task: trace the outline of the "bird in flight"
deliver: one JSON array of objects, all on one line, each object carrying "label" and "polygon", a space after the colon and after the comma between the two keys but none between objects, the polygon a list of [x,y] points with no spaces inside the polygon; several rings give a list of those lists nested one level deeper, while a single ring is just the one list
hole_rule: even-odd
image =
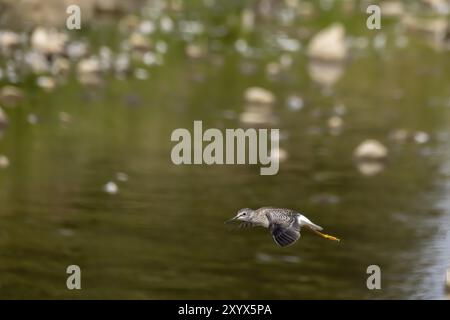
[{"label": "bird in flight", "polygon": [[259,226],[268,228],[271,233],[274,240],[279,246],[283,247],[291,245],[297,241],[300,237],[300,232],[302,228],[307,229],[320,236],[326,239],[340,242],[340,239],[327,234],[322,233],[323,228],[316,224],[315,224],[303,215],[291,209],[268,207],[263,207],[256,210],[245,208],[239,210],[235,217],[225,222],[226,223],[234,221],[241,221],[240,227],[254,227]]}]

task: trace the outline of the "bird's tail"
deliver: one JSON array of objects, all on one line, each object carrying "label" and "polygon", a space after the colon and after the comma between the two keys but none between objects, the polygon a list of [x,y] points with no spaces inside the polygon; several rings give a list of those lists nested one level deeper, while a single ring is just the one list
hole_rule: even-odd
[{"label": "bird's tail", "polygon": [[318,235],[326,239],[334,241],[340,242],[340,239],[330,235],[326,234],[323,233],[319,231],[312,228],[311,229],[312,231]]}]

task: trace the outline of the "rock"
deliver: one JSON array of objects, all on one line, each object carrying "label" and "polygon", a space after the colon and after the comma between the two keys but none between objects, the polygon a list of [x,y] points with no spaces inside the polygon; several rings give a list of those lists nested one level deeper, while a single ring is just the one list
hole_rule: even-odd
[{"label": "rock", "polygon": [[33,113],[31,113],[27,115],[27,122],[32,125],[36,125],[39,121],[39,117],[35,114]]},{"label": "rock", "polygon": [[5,128],[9,125],[9,122],[8,118],[6,114],[0,106],[0,130],[4,129]]},{"label": "rock", "polygon": [[31,44],[32,48],[44,54],[49,55],[63,54],[65,50],[65,45],[67,41],[67,35],[63,33],[59,32],[54,29],[47,29],[43,27],[37,27],[33,32],[31,36]]},{"label": "rock", "polygon": [[142,68],[139,68],[134,71],[134,75],[137,79],[141,80],[145,80],[148,79],[149,75],[148,71],[147,70]]},{"label": "rock", "polygon": [[365,160],[375,161],[384,160],[388,155],[388,151],[386,147],[377,140],[366,140],[357,147],[354,152],[354,157],[359,160]]},{"label": "rock", "polygon": [[438,14],[444,15],[448,15],[450,12],[450,2],[449,4],[448,0],[422,0],[422,2],[433,10]]},{"label": "rock", "polygon": [[206,51],[202,46],[195,44],[191,43],[187,45],[185,50],[186,52],[186,54],[189,58],[196,59],[204,58],[206,55]]},{"label": "rock", "polygon": [[251,87],[245,90],[244,97],[245,101],[252,104],[263,104],[272,105],[275,101],[275,97],[273,93],[263,88],[257,87]]},{"label": "rock", "polygon": [[100,77],[101,67],[100,60],[94,56],[92,57],[81,60],[78,64],[77,69],[78,80],[84,85],[90,85],[95,86],[99,84],[101,80]]},{"label": "rock", "polygon": [[345,42],[345,31],[344,27],[340,24],[334,24],[329,27],[321,31],[317,34],[311,39],[307,48],[307,53],[310,58],[319,60],[323,61],[334,62],[339,62],[344,61],[347,57],[348,51],[347,46]]},{"label": "rock", "polygon": [[119,30],[124,33],[129,33],[134,30],[138,28],[140,20],[138,16],[134,15],[126,15],[126,16],[122,18],[119,22]]},{"label": "rock", "polygon": [[392,1],[383,1],[380,5],[382,17],[398,17],[404,14],[405,10],[402,2],[400,1],[394,1],[390,0]]},{"label": "rock", "polygon": [[170,33],[174,28],[174,23],[172,19],[168,16],[164,16],[160,18],[160,29],[165,33]]},{"label": "rock", "polygon": [[58,114],[59,120],[60,122],[64,124],[70,123],[72,119],[71,115],[65,112],[61,112]]},{"label": "rock", "polygon": [[56,82],[54,78],[47,76],[41,76],[37,78],[36,82],[38,87],[39,87],[43,89],[48,92],[53,91],[56,86]]},{"label": "rock", "polygon": [[423,35],[429,37],[438,43],[444,42],[449,32],[449,23],[447,19],[443,17],[433,18],[420,18],[408,15],[403,18],[401,22],[409,31],[418,33]]},{"label": "rock", "polygon": [[7,20],[13,25],[25,29],[36,26],[44,26],[60,28],[65,28],[68,15],[66,11],[69,5],[78,5],[81,10],[81,24],[82,28],[91,21],[94,15],[94,4],[96,0],[27,0],[23,1],[8,0],[4,1],[0,1],[2,4],[2,14],[3,10],[7,11],[4,15]]},{"label": "rock", "polygon": [[279,48],[284,51],[291,52],[296,52],[300,50],[301,48],[301,43],[296,39],[285,37],[283,37],[279,36],[281,37],[276,37],[276,42]]},{"label": "rock", "polygon": [[295,95],[292,95],[287,98],[286,104],[289,110],[295,111],[300,110],[304,107],[304,103],[303,99],[299,96]]},{"label": "rock", "polygon": [[130,37],[129,40],[130,46],[132,50],[144,52],[148,51],[150,48],[150,42],[148,38],[144,35],[143,34],[138,32],[134,32]]},{"label": "rock", "polygon": [[[130,71],[130,60],[129,55],[125,53],[118,54],[114,62],[114,69],[117,73],[122,74],[124,74]],[[145,54],[144,57],[145,59]]]},{"label": "rock", "polygon": [[100,62],[98,58],[94,56],[92,56],[92,57],[81,60],[78,64],[77,68],[77,72],[81,74],[96,73],[100,73],[101,69],[100,64]]},{"label": "rock", "polygon": [[255,13],[253,10],[246,8],[242,10],[241,15],[241,27],[243,32],[250,32],[254,30],[255,22]]},{"label": "rock", "polygon": [[107,182],[109,183],[105,184],[103,189],[106,193],[111,194],[117,194],[119,190],[119,189],[116,183],[112,182]]},{"label": "rock", "polygon": [[0,103],[8,107],[14,107],[18,104],[23,100],[23,95],[22,90],[14,86],[7,85],[1,89],[0,90]]},{"label": "rock", "polygon": [[141,21],[138,27],[139,32],[145,35],[153,34],[156,28],[154,23],[150,20],[143,20],[145,21]]},{"label": "rock", "polygon": [[80,41],[71,41],[66,47],[66,52],[69,58],[73,60],[77,60],[85,56],[88,52],[88,47],[87,43]]},{"label": "rock", "polygon": [[118,0],[96,0],[94,1],[95,5],[95,11],[102,13],[111,14],[115,14],[124,12],[127,9],[123,6],[125,2]]},{"label": "rock", "polygon": [[281,67],[279,63],[277,62],[270,62],[272,63],[268,63],[266,67],[266,72],[269,78],[271,78],[275,77],[279,75],[281,71]]},{"label": "rock", "polygon": [[5,54],[9,54],[13,49],[17,48],[20,44],[20,38],[19,34],[16,33],[11,31],[1,31],[0,34],[0,48],[1,52]]},{"label": "rock", "polygon": [[332,116],[332,117],[328,119],[327,124],[329,129],[332,134],[339,134],[342,130],[344,123],[343,119],[341,117],[337,116]]},{"label": "rock", "polygon": [[58,58],[55,58],[51,66],[51,73],[56,76],[64,75],[62,76],[64,76],[68,74],[70,70],[71,67],[70,62],[67,58],[60,57],[56,57]]},{"label": "rock", "polygon": [[7,157],[4,155],[0,155],[0,169],[6,169],[9,165],[10,163],[8,157]]},{"label": "rock", "polygon": [[430,138],[428,133],[421,131],[417,132],[416,132],[413,137],[414,141],[418,144],[424,144],[428,142]]},{"label": "rock", "polygon": [[48,60],[44,54],[35,50],[31,50],[31,51],[25,53],[25,60],[26,64],[30,67],[32,72],[35,74],[39,74],[46,73],[50,71],[50,64]]}]

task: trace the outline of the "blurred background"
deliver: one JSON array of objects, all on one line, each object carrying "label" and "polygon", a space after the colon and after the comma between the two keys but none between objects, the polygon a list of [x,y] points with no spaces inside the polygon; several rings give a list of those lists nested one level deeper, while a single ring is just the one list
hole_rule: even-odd
[{"label": "blurred background", "polygon": [[[450,265],[450,54],[449,0],[398,1],[307,0],[166,0],[121,1],[117,0],[0,0],[0,298],[176,299],[446,299],[446,271]],[[194,120],[203,120],[203,128],[280,128],[279,152],[280,172],[274,176],[260,176],[259,165],[175,166],[171,161],[171,132],[178,127],[192,129]],[[276,206],[296,209],[343,240],[338,244],[305,233],[296,245],[279,249],[265,229],[241,230],[222,224],[243,207]],[[82,291],[66,289],[66,268],[74,263],[82,269]],[[367,266],[379,264],[382,274],[382,290],[367,290]],[[73,4],[81,7],[81,30],[66,29],[67,6]],[[381,30],[368,30],[366,8],[371,4],[381,6]]]}]

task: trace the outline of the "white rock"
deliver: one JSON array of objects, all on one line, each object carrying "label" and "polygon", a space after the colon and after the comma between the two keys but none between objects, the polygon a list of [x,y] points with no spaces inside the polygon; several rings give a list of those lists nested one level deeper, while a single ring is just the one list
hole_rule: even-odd
[{"label": "white rock", "polygon": [[321,60],[335,62],[339,62],[345,60],[347,57],[348,50],[347,46],[345,42],[345,31],[344,27],[340,24],[334,24],[329,27],[321,31],[317,34],[311,39],[307,49],[307,53],[310,58]]},{"label": "white rock", "polygon": [[8,157],[7,157],[4,155],[0,155],[0,169],[4,169],[8,167],[10,163]]},{"label": "white rock", "polygon": [[116,183],[112,182],[108,182],[108,183],[104,185],[104,191],[109,194],[114,194],[118,193],[119,189]]},{"label": "white rock", "polygon": [[38,74],[45,73],[50,71],[50,64],[45,55],[45,54],[42,53],[35,50],[31,50],[31,51],[25,53],[25,56],[24,56],[26,64],[28,64],[31,68],[33,72],[33,73]]},{"label": "white rock", "polygon": [[67,35],[64,34],[53,29],[47,29],[43,27],[39,27],[34,30],[31,36],[31,46],[36,50],[41,52],[45,54],[61,54],[64,52],[64,48],[67,40]]},{"label": "white rock", "polygon": [[1,32],[0,33],[0,47],[3,52],[8,53],[10,52],[10,50],[16,47],[20,44],[20,38],[19,34],[16,33],[11,31],[3,31]]},{"label": "white rock", "polygon": [[38,123],[39,121],[39,119],[37,115],[33,113],[31,113],[27,115],[27,120],[29,124],[34,125]]},{"label": "white rock", "polygon": [[78,80],[84,85],[90,85],[94,86],[99,85],[101,81],[100,77],[101,69],[101,65],[100,60],[96,57],[92,57],[81,60],[77,66]]},{"label": "white rock", "polygon": [[14,86],[8,85],[0,89],[0,102],[4,104],[5,106],[9,107],[13,107],[20,103],[23,99],[23,91],[19,88]]},{"label": "white rock", "polygon": [[398,17],[404,14],[405,12],[403,4],[401,1],[394,1],[390,0],[392,1],[383,1],[380,5],[382,17]]},{"label": "white rock", "polygon": [[249,32],[253,30],[255,25],[255,13],[253,10],[246,8],[241,12],[241,27],[244,32]]},{"label": "white rock", "polygon": [[141,80],[145,80],[148,79],[149,75],[147,70],[142,68],[139,68],[134,71],[134,75],[137,79]]},{"label": "white rock", "polygon": [[304,107],[304,103],[303,99],[300,96],[294,95],[288,97],[286,102],[287,106],[290,110],[295,111],[302,109]]},{"label": "white rock", "polygon": [[428,142],[430,138],[428,134],[428,133],[421,131],[414,133],[414,141],[419,144],[424,144]]},{"label": "white rock", "polygon": [[155,26],[153,22],[149,20],[145,20],[141,22],[138,28],[139,28],[139,32],[140,32],[143,34],[152,34],[155,30]]},{"label": "white rock", "polygon": [[98,73],[101,71],[100,60],[96,57],[95,56],[81,60],[78,64],[77,69],[78,73],[82,74],[93,73]]},{"label": "white rock", "polygon": [[71,115],[66,112],[60,112],[58,115],[59,119],[61,123],[67,123],[71,122],[72,118]]},{"label": "white rock", "polygon": [[202,58],[206,56],[206,51],[202,46],[195,44],[191,43],[187,45],[185,51],[186,51],[186,55],[190,58],[197,59]]},{"label": "white rock", "polygon": [[263,88],[257,87],[251,87],[245,90],[244,97],[247,103],[261,104],[273,104],[275,101],[275,97],[273,93]]},{"label": "white rock", "polygon": [[66,48],[67,56],[68,54],[69,58],[75,60],[80,58],[86,55],[88,51],[88,46],[85,42],[79,41],[73,41],[68,44]]},{"label": "white rock", "polygon": [[160,20],[160,27],[163,32],[168,33],[172,31],[174,27],[174,24],[171,18],[167,16],[162,16]]},{"label": "white rock", "polygon": [[327,123],[329,128],[332,129],[339,129],[343,126],[343,122],[342,118],[337,116],[332,116],[334,117],[329,118]]},{"label": "white rock", "polygon": [[145,51],[149,50],[150,46],[150,42],[148,38],[144,35],[141,33],[136,32],[130,35],[129,41],[131,48],[135,50],[140,50]]},{"label": "white rock", "polygon": [[36,81],[38,87],[39,87],[49,92],[49,91],[53,91],[53,90],[56,86],[56,82],[54,78],[46,76],[39,76]]},{"label": "white rock", "polygon": [[354,157],[358,159],[365,160],[381,160],[385,159],[388,155],[388,150],[383,144],[376,140],[366,140],[357,147],[354,152]]}]

